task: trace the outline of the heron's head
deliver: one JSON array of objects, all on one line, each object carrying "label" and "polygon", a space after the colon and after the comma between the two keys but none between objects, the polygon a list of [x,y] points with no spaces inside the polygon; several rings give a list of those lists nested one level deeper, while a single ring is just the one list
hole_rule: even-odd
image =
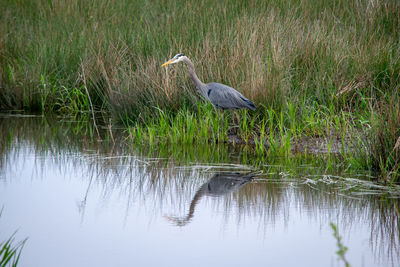
[{"label": "heron's head", "polygon": [[173,58],[166,62],[162,65],[160,66],[162,67],[168,65],[168,64],[172,64],[177,63],[181,61],[185,58],[184,54],[180,53],[180,54],[175,55]]}]

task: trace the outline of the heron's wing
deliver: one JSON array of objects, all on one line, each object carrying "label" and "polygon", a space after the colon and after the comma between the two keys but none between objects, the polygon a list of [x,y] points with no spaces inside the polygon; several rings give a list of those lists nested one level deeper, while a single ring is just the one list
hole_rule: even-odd
[{"label": "heron's wing", "polygon": [[206,193],[210,195],[221,195],[229,193],[239,189],[239,188],[253,180],[254,174],[226,173],[217,173],[207,182]]},{"label": "heron's wing", "polygon": [[217,83],[208,83],[207,86],[207,95],[211,103],[218,108],[227,109],[233,109],[248,108],[253,110],[256,108],[253,102],[245,97],[240,93],[234,89],[226,85]]}]

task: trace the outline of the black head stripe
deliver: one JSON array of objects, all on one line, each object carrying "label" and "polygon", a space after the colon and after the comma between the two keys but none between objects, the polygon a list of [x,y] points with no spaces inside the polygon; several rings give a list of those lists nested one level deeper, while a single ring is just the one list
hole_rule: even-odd
[{"label": "black head stripe", "polygon": [[179,57],[184,56],[185,55],[181,53],[176,56]]}]

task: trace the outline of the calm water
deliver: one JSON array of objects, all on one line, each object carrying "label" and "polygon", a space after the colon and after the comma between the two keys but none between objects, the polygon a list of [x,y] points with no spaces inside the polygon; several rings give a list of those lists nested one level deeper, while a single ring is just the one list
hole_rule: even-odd
[{"label": "calm water", "polygon": [[98,141],[89,137],[92,132],[87,123],[72,122],[65,119],[50,119],[39,117],[11,117],[2,115],[0,121],[0,205],[4,208],[0,221],[0,241],[5,240],[15,231],[17,240],[29,238],[22,252],[20,266],[324,266],[345,266],[335,253],[338,249],[330,223],[337,224],[343,243],[349,248],[345,258],[354,266],[399,266],[399,195],[397,191],[376,185],[363,177],[326,167],[325,161],[311,160],[292,160],[289,167],[265,161],[259,164],[262,168],[253,169],[244,163],[246,158],[240,150],[223,147],[202,149],[193,147],[184,149],[174,148],[145,150],[131,147],[118,134],[118,130]]}]

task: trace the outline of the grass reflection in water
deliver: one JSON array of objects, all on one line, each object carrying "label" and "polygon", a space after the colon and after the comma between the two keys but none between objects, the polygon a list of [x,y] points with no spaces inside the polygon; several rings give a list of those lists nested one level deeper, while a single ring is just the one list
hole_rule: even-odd
[{"label": "grass reflection in water", "polygon": [[12,173],[19,171],[14,163],[21,154],[29,152],[34,155],[35,166],[40,178],[49,166],[56,166],[60,172],[71,172],[85,180],[87,187],[77,207],[84,221],[86,203],[91,197],[92,187],[101,187],[102,201],[106,203],[109,196],[116,194],[126,202],[126,212],[130,213],[134,200],[137,206],[147,207],[145,211],[150,216],[166,216],[174,225],[183,226],[196,219],[196,207],[202,198],[202,204],[213,210],[218,210],[225,220],[234,220],[239,225],[245,225],[247,220],[258,221],[260,234],[264,234],[267,225],[273,225],[282,218],[287,223],[296,219],[289,216],[293,207],[321,225],[328,225],[333,222],[340,227],[342,233],[352,231],[359,221],[367,223],[372,230],[369,240],[374,252],[386,258],[397,258],[400,232],[398,189],[395,185],[389,186],[375,183],[372,176],[358,174],[350,169],[345,169],[340,163],[340,159],[326,156],[321,157],[302,155],[284,159],[278,158],[253,158],[250,149],[243,147],[232,147],[225,145],[185,147],[162,145],[157,149],[146,147],[131,146],[120,130],[113,133],[114,143],[107,135],[107,130],[103,134],[103,141],[94,140],[89,133],[93,132],[88,123],[63,120],[56,121],[42,117],[32,118],[0,118],[0,132],[2,137],[0,148],[0,177],[2,183],[9,183],[13,178]]}]

